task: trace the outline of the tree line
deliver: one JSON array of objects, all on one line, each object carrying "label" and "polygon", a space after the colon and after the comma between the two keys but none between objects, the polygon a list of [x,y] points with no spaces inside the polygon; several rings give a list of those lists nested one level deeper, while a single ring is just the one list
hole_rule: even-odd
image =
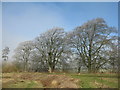
[{"label": "tree line", "polygon": [[[73,68],[76,68],[79,73],[84,67],[89,73],[93,72],[97,72],[101,70],[102,69],[106,69],[111,68],[112,72],[115,72],[115,70],[118,70],[118,44],[118,40],[117,31],[115,27],[112,27],[108,26],[103,18],[97,18],[87,22],[82,25],[75,28],[71,31],[67,32],[65,32],[63,28],[58,28],[60,27],[53,28],[43,33],[38,36],[33,40],[22,42],[18,45],[18,46],[14,51],[15,53],[13,57],[14,59],[14,63],[16,67],[23,71],[36,71],[38,72],[43,70],[44,71],[54,72],[56,70],[62,70],[62,71]],[[9,50],[8,46],[7,48],[3,49],[3,54],[2,56],[3,60],[7,60],[8,57],[7,57]]]}]

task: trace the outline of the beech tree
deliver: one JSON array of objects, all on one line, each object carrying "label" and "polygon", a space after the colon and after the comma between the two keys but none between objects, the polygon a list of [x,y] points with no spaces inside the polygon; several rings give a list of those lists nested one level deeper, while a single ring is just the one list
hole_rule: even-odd
[{"label": "beech tree", "polygon": [[48,68],[45,60],[44,59],[44,58],[40,52],[38,50],[34,49],[31,53],[30,59],[31,59],[30,65],[32,66],[30,67],[32,71],[38,72],[43,71],[47,71],[47,67]]},{"label": "beech tree", "polygon": [[27,71],[28,69],[28,63],[30,59],[30,55],[34,47],[34,43],[33,45],[32,41],[24,41],[26,42],[21,42],[17,48],[15,50],[15,55],[12,57],[16,58],[14,59],[18,61],[18,64],[19,62],[22,66],[24,71]]},{"label": "beech tree", "polygon": [[109,59],[109,64],[111,65],[111,69],[113,73],[118,71],[118,64],[119,66],[118,61],[118,44],[114,43],[110,45],[111,47],[112,48],[108,51]]},{"label": "beech tree", "polygon": [[111,43],[115,40],[114,36],[115,38],[116,29],[113,27],[109,27],[106,23],[102,18],[95,18],[97,19],[92,19],[94,20],[89,21],[81,26],[80,26],[76,28],[75,28],[73,32],[69,33],[68,37],[69,37],[71,42],[70,42],[72,46],[72,50],[76,52],[77,56],[78,54],[79,56],[84,64],[88,69],[88,72],[93,72],[97,71],[101,67],[107,62],[108,58],[107,56],[108,56],[106,52],[110,43]]},{"label": "beech tree", "polygon": [[48,67],[49,67],[49,71],[50,73],[54,71],[55,67],[57,64],[61,59],[60,59],[62,56],[66,51],[65,38],[66,34],[63,29],[64,28],[55,28],[48,30],[48,31],[42,34],[38,37],[35,39],[35,46],[37,50],[38,50],[41,55],[41,58],[39,59],[43,59],[40,61],[47,63]]}]

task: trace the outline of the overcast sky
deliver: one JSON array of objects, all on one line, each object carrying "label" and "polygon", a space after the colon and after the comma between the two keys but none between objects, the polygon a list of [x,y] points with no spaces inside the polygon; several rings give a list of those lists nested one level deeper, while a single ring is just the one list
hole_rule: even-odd
[{"label": "overcast sky", "polygon": [[14,3],[7,2],[3,2],[2,5],[2,26],[3,34],[2,32],[3,38],[3,48],[6,46],[10,47],[11,52],[10,56],[13,55],[13,50],[17,47],[19,43],[28,40],[32,40],[40,34],[54,27],[62,27],[66,30],[64,31],[69,31],[75,28],[76,27],[81,25],[89,20],[99,17],[104,18],[108,25],[118,27],[118,3],[116,2],[97,3],[93,2],[84,2],[86,3],[81,2],[77,3],[79,2],[74,3],[72,2],[60,2],[56,3],[52,2],[44,2],[46,3],[39,2],[35,3],[31,2],[12,2]]}]

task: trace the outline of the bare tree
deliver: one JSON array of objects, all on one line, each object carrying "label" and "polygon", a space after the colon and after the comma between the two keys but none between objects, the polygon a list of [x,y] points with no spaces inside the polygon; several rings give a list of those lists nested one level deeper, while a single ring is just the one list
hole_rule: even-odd
[{"label": "bare tree", "polygon": [[44,58],[40,52],[38,50],[34,49],[31,53],[30,60],[31,58],[31,63],[30,61],[31,66],[31,70],[37,72],[38,72],[45,71],[43,72],[47,71],[47,67],[48,68],[45,60],[44,59]]},{"label": "bare tree", "polygon": [[35,39],[35,43],[36,47],[35,45],[36,48],[39,52],[41,56],[40,60],[41,58],[42,60],[40,61],[47,63],[48,67],[49,67],[49,71],[50,73],[54,71],[56,65],[61,59],[59,58],[61,58],[63,54],[66,50],[65,45],[66,47],[65,42],[65,38],[66,34],[63,29],[64,28],[54,28],[52,29],[51,29],[46,32],[42,34],[38,37]]},{"label": "bare tree", "polygon": [[28,63],[30,59],[30,55],[34,47],[34,43],[33,45],[32,41],[26,41],[21,43],[20,43],[18,47],[15,49],[15,53],[14,57],[18,62],[19,63],[23,66],[24,71],[27,71],[28,69]]},{"label": "bare tree", "polygon": [[72,45],[72,50],[76,52],[77,56],[78,54],[84,64],[88,69],[88,72],[93,72],[91,71],[95,72],[96,71],[106,63],[108,58],[107,55],[106,51],[109,49],[109,45],[112,41],[113,42],[116,31],[116,29],[112,27],[109,27],[106,23],[102,18],[96,18],[98,19],[94,19],[90,21],[89,21],[81,26],[77,27],[74,31],[69,34],[68,37],[69,37],[71,42],[70,42]]},{"label": "bare tree", "polygon": [[113,73],[118,71],[118,44],[113,43],[112,45],[111,43],[111,48],[108,52],[109,58],[109,63],[111,66],[112,71]]}]

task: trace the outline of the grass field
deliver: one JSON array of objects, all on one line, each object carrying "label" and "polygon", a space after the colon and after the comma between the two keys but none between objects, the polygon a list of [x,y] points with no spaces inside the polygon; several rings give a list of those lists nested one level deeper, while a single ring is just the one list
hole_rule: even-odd
[{"label": "grass field", "polygon": [[5,88],[117,88],[118,86],[118,79],[116,74],[109,74],[111,73],[107,74],[80,74],[64,73],[50,73],[52,74],[46,73],[29,73],[25,72],[27,73],[3,73],[2,78],[2,87]]}]

